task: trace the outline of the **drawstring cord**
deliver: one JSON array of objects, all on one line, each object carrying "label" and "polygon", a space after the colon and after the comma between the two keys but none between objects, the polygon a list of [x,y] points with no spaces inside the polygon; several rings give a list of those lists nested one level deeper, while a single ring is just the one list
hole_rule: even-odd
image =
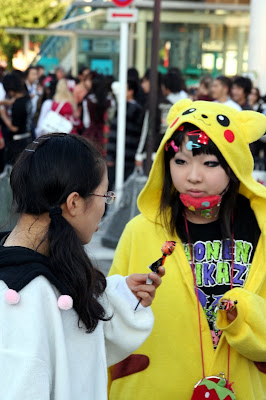
[{"label": "drawstring cord", "polygon": [[204,358],[203,345],[201,323],[200,306],[199,295],[198,291],[196,278],[195,269],[192,251],[190,238],[189,235],[188,225],[186,217],[184,215],[187,236],[190,254],[193,277],[197,300],[198,318],[199,329],[200,339],[201,358],[202,364],[202,369],[203,379],[205,376]]},{"label": "drawstring cord", "polygon": [[[202,334],[202,328],[200,310],[200,303],[197,283],[195,269],[194,260],[193,258],[192,247],[190,239],[188,225],[186,216],[184,214],[185,225],[188,243],[190,253],[191,261],[191,266],[196,294],[197,299],[198,321],[199,328],[200,344],[201,355],[202,369],[203,378],[207,377],[206,376],[205,374],[204,357],[203,345]],[[231,249],[231,280],[230,289],[234,288],[233,287],[233,281],[234,273],[233,269],[234,265],[234,233],[232,230]],[[229,386],[230,361],[230,346],[228,343],[227,371],[227,382]],[[233,221],[234,223],[233,215],[232,213],[232,228],[233,226]]]}]

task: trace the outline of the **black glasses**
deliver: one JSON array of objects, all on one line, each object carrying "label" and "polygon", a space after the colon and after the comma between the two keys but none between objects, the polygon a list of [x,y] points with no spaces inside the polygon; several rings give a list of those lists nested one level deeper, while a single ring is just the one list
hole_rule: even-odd
[{"label": "black glasses", "polygon": [[102,195],[93,193],[89,193],[89,195],[92,195],[100,197],[104,197],[105,199],[105,203],[108,204],[112,204],[114,201],[116,197],[115,192],[111,191],[108,191],[106,194]]}]

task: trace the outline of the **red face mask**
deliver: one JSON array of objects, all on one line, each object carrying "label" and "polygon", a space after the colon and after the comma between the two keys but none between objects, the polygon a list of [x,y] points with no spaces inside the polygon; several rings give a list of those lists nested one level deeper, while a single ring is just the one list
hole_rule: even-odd
[{"label": "red face mask", "polygon": [[212,195],[204,197],[196,198],[186,194],[180,194],[180,199],[186,208],[187,207],[190,211],[203,210],[210,209],[221,204],[222,196],[220,195]]},{"label": "red face mask", "polygon": [[204,197],[196,198],[186,194],[180,194],[179,196],[181,201],[185,207],[189,210],[193,212],[197,210],[200,210],[202,216],[208,219],[216,215],[217,213],[217,208],[213,208],[215,207],[219,207],[221,203],[222,199],[222,195],[211,195]]}]

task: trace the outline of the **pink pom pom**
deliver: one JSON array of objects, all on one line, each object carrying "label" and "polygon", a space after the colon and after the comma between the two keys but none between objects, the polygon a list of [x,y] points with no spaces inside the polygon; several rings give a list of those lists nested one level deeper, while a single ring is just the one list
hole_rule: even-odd
[{"label": "pink pom pom", "polygon": [[68,310],[72,308],[73,306],[73,300],[71,296],[67,295],[61,295],[58,299],[58,307],[63,310]]},{"label": "pink pom pom", "polygon": [[8,304],[13,305],[18,304],[20,300],[20,296],[19,293],[12,289],[8,289],[5,293],[5,299]]}]

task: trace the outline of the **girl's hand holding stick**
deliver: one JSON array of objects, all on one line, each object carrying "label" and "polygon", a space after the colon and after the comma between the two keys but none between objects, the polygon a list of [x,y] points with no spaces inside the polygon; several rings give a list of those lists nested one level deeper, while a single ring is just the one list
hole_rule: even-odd
[{"label": "girl's hand holding stick", "polygon": [[[148,274],[133,274],[127,277],[126,281],[130,289],[133,293],[139,300],[138,306],[141,302],[144,307],[147,307],[151,305],[154,298],[156,290],[160,285],[162,281],[161,278],[165,273],[164,267],[160,267],[157,273],[152,272]],[[150,284],[146,282],[149,278],[152,283]],[[135,310],[138,308],[136,306]]]},{"label": "girl's hand holding stick", "polygon": [[[166,257],[172,254],[175,248],[175,246],[176,242],[172,241],[166,241],[163,245],[161,249],[162,253],[162,257],[161,257],[149,266],[149,267],[153,272],[155,274],[148,274],[146,281],[146,285],[152,285],[153,287],[155,282],[155,285],[157,280],[158,279],[154,280],[154,277],[163,276],[165,272],[163,267],[162,269],[163,264],[164,265]],[[147,298],[147,291],[144,292],[144,297],[140,294],[136,296],[139,298],[139,302],[136,306],[135,311],[136,311],[139,305],[144,299],[145,298]],[[145,302],[141,304],[144,306]],[[155,296],[155,292],[154,291],[154,295],[153,298]],[[163,274],[162,276],[162,272],[163,270]],[[149,286],[146,288],[148,289]]]}]

